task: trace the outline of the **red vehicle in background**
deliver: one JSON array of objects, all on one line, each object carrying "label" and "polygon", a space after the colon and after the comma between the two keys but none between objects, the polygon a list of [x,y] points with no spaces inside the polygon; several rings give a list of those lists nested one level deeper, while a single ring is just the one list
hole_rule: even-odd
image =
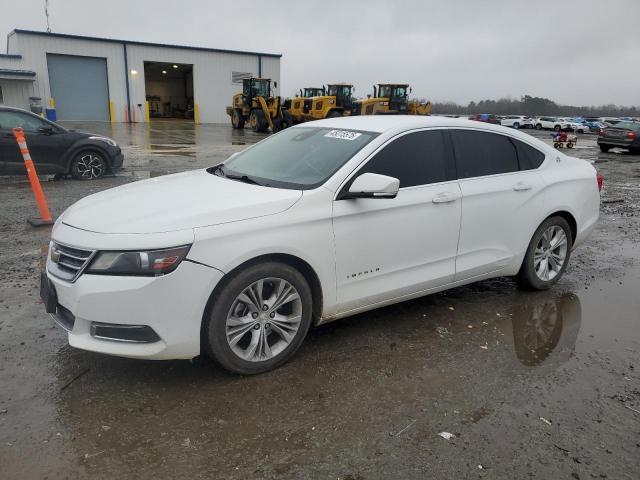
[{"label": "red vehicle in background", "polygon": [[496,124],[500,124],[500,119],[498,116],[491,114],[478,114],[469,117],[470,120],[473,120],[487,123]]}]

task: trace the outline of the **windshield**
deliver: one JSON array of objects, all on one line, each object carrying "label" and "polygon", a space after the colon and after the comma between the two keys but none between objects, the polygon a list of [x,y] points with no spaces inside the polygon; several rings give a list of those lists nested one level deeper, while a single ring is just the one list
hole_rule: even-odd
[{"label": "windshield", "polygon": [[404,98],[407,94],[407,88],[403,86],[398,87],[394,88],[392,94],[393,98]]},{"label": "windshield", "polygon": [[322,89],[312,88],[306,88],[304,92],[304,97],[310,98],[311,97],[320,96],[324,95]]},{"label": "windshield", "polygon": [[265,80],[259,81],[261,80],[253,80],[252,83],[253,95],[257,97],[258,96],[269,97],[269,81]]},{"label": "windshield", "polygon": [[376,133],[359,131],[324,128],[297,127],[285,130],[268,138],[224,162],[224,175],[231,177],[246,177],[252,181],[262,185],[282,188],[303,189],[315,188],[327,180],[354,155],[378,135]]}]

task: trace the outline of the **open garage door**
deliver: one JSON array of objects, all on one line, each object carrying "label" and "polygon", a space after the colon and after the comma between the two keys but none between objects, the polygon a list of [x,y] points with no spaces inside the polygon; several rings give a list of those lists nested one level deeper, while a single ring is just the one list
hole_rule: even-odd
[{"label": "open garage door", "polygon": [[100,58],[53,54],[47,54],[47,59],[51,94],[55,101],[58,120],[78,120],[109,121],[109,101],[106,58]]}]

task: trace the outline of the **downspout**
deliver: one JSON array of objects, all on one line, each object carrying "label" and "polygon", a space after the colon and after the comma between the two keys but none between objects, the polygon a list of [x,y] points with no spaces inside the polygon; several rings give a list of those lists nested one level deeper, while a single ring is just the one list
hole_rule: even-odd
[{"label": "downspout", "polygon": [[128,81],[129,75],[128,63],[127,46],[123,41],[124,64],[125,70],[125,79],[126,93],[127,107],[126,109],[127,113],[127,117],[128,123],[131,123],[130,95],[129,80]]}]

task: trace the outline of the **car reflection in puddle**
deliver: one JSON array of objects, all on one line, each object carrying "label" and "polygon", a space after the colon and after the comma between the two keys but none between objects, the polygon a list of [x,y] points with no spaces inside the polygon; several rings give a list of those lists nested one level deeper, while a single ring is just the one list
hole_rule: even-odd
[{"label": "car reflection in puddle", "polygon": [[526,367],[540,367],[552,370],[565,363],[571,356],[575,348],[581,320],[581,306],[579,298],[575,294],[566,293],[558,297],[550,297],[548,293],[533,293],[526,296],[525,300],[513,308],[511,325],[514,350],[515,357],[520,364]]}]

